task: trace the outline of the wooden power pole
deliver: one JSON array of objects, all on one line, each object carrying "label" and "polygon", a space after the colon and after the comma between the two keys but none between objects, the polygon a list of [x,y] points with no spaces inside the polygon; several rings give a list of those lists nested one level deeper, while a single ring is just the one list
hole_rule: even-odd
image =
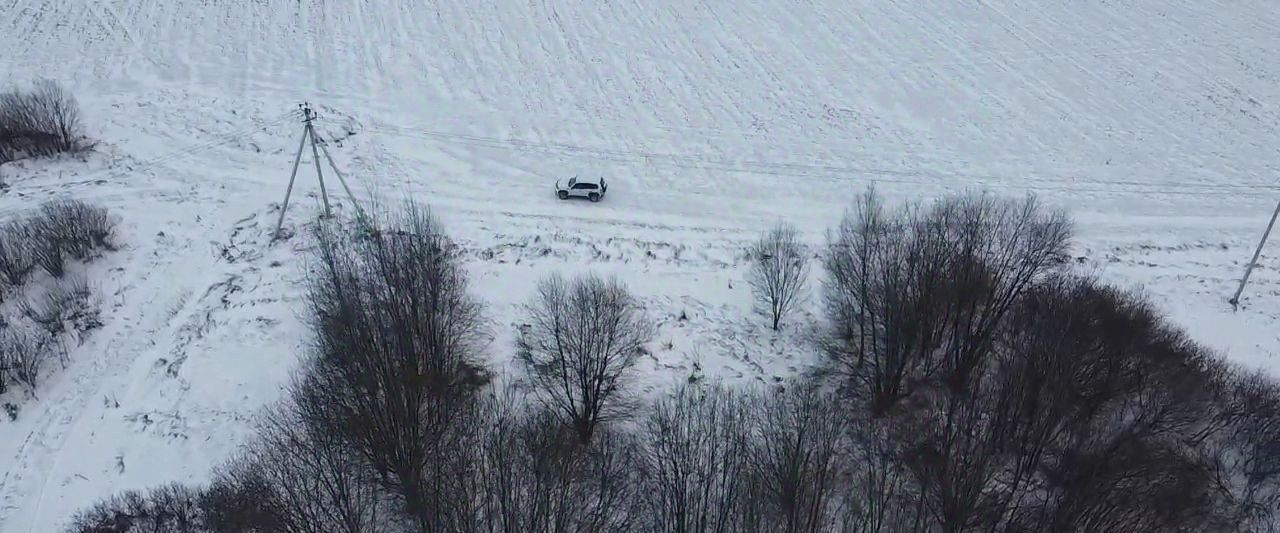
[{"label": "wooden power pole", "polygon": [[324,218],[331,217],[331,209],[320,161],[320,150],[324,153],[325,157],[354,206],[358,216],[363,218],[364,214],[341,173],[327,150],[324,140],[317,135],[313,125],[316,115],[306,102],[299,106],[303,114],[303,133],[295,157],[276,229],[271,239],[279,239],[284,218],[288,208],[291,194],[295,181],[303,151],[309,140],[316,173],[319,183],[324,206]]},{"label": "wooden power pole", "polygon": [[1237,310],[1239,305],[1239,299],[1249,278],[1251,273],[1259,258],[1264,245],[1267,240],[1280,213],[1280,203],[1278,203],[1276,208],[1249,263],[1247,265],[1243,276],[1234,295],[1228,302],[1233,306],[1233,310]]}]

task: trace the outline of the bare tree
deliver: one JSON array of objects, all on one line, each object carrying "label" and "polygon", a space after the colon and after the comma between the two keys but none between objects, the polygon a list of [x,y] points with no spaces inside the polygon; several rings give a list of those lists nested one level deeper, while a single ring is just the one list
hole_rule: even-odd
[{"label": "bare tree", "polygon": [[821,389],[818,383],[797,380],[759,399],[760,412],[753,421],[753,438],[748,455],[751,467],[743,493],[747,501],[743,504],[745,530],[818,533],[834,529],[838,515],[840,483],[845,474],[842,458],[844,440],[841,420],[834,415],[839,404],[834,394]]},{"label": "bare tree", "polygon": [[747,530],[749,525],[741,522],[747,500],[742,494],[748,477],[751,428],[745,394],[718,386],[702,387],[688,385],[680,387],[673,397],[660,401],[651,412],[644,426],[647,509],[652,525],[646,530],[665,533],[728,533]]},{"label": "bare tree", "polygon": [[340,435],[377,473],[385,486],[399,496],[403,511],[423,531],[449,530],[470,514],[471,496],[457,480],[470,478],[474,450],[466,439],[477,420],[476,394],[487,378],[478,362],[485,329],[481,306],[468,294],[466,273],[458,247],[441,233],[439,223],[427,212],[411,205],[399,215],[376,222],[370,219],[351,230],[323,224],[317,232],[317,256],[309,293],[315,336],[314,358],[308,369],[308,393],[297,398],[303,417],[317,432]]},{"label": "bare tree", "polygon": [[642,516],[644,508],[641,504],[640,492],[643,475],[640,443],[630,432],[604,426],[595,432],[592,441],[586,449],[579,474],[584,493],[583,502],[584,509],[578,522],[580,526],[570,531],[606,531],[647,533]]},{"label": "bare tree", "polygon": [[[865,496],[846,506],[845,526],[857,531],[892,530],[986,531],[1219,530],[1231,522],[1214,502],[1213,461],[1206,461],[1207,443],[1227,426],[1212,415],[1226,395],[1221,364],[1164,323],[1145,300],[1062,272],[1059,264],[1070,233],[1064,217],[1043,210],[1031,199],[1018,204],[982,196],[949,197],[926,208],[910,206],[891,213],[870,193],[839,229],[828,256],[827,304],[832,326],[829,350],[849,398],[853,455],[852,489]],[[1219,457],[1244,457],[1235,451]]]},{"label": "bare tree", "polygon": [[921,503],[919,486],[902,457],[901,435],[911,434],[912,428],[901,420],[870,416],[865,410],[854,409],[844,421],[849,442],[848,450],[843,459],[849,468],[847,482],[843,488],[837,517],[840,522],[840,531],[851,533],[910,532],[925,530],[926,518]]},{"label": "bare tree", "polygon": [[484,434],[481,453],[477,464],[482,496],[477,511],[477,520],[482,526],[475,529],[493,532],[514,533],[525,531],[562,531],[567,529],[576,512],[578,501],[571,492],[571,468],[577,447],[574,435],[564,435],[567,431],[554,414],[544,409],[527,410],[514,403],[514,396],[509,392],[491,401],[488,411],[490,422]]},{"label": "bare tree", "polygon": [[597,531],[645,531],[639,516],[640,489],[639,450],[637,443],[625,434],[602,429],[588,445],[581,445],[572,430],[561,422],[558,414],[537,403],[526,409],[514,401],[516,397],[508,392],[491,404],[487,419],[491,421],[479,446],[483,450],[478,461],[480,502],[475,525],[467,530],[512,533],[531,531],[558,532]]},{"label": "bare tree", "polygon": [[751,247],[749,253],[752,264],[749,276],[749,282],[757,302],[768,310],[773,330],[778,330],[781,319],[805,299],[805,287],[809,273],[808,258],[803,245],[799,240],[794,225],[779,223],[759,238]]},{"label": "bare tree", "polygon": [[573,429],[582,443],[589,443],[599,423],[623,412],[625,405],[621,394],[628,373],[654,334],[654,326],[645,316],[639,303],[618,279],[607,280],[590,273],[569,281],[558,275],[548,276],[539,283],[537,295],[526,307],[529,326],[523,329],[517,342],[517,357],[526,365],[543,401]]},{"label": "bare tree", "polygon": [[1218,408],[1217,419],[1223,427],[1209,444],[1208,457],[1214,464],[1215,481],[1220,499],[1219,503],[1234,530],[1275,532],[1280,530],[1280,385],[1272,378],[1255,372],[1234,375],[1230,378],[1229,392]]},{"label": "bare tree", "polygon": [[874,191],[869,191],[853,212],[847,216],[831,241],[825,262],[828,278],[825,295],[831,329],[828,351],[839,371],[849,378],[850,391],[862,397],[876,413],[885,411],[925,383],[941,383],[957,392],[971,383],[983,365],[990,361],[990,348],[1001,320],[1016,300],[1033,283],[1056,269],[1070,239],[1070,225],[1062,214],[1044,210],[1032,196],[1021,202],[1003,201],[986,196],[963,196],[941,200],[927,210],[908,205],[896,213],[887,213]]},{"label": "bare tree", "polygon": [[199,491],[177,483],[172,483],[143,492],[129,491],[109,497],[76,515],[67,530],[74,533],[195,533],[210,531],[203,526]]},{"label": "bare tree", "polygon": [[224,502],[227,495],[238,493],[252,498],[243,498],[235,507],[224,507],[217,513],[208,513],[225,521],[234,518],[253,518],[253,529],[286,533],[354,533],[388,531],[396,521],[390,510],[388,494],[380,490],[375,477],[375,470],[362,461],[363,456],[339,435],[318,432],[307,424],[296,404],[287,403],[268,412],[258,426],[257,438],[247,450],[222,470],[215,483],[220,489]]}]

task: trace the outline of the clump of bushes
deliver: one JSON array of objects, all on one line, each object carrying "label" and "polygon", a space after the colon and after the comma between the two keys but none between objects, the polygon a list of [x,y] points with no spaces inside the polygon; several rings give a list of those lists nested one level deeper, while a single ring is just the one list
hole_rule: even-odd
[{"label": "clump of bushes", "polygon": [[91,147],[82,132],[82,125],[78,105],[74,97],[52,80],[40,80],[29,90],[14,90],[0,94],[0,164],[27,157],[46,157],[62,153],[74,153]]},{"label": "clump of bushes", "polygon": [[65,274],[67,258],[84,261],[92,260],[98,252],[115,250],[115,220],[105,208],[88,204],[77,200],[61,200],[44,203],[36,213],[4,224],[0,233],[0,302],[6,287],[11,290],[23,285],[32,271],[37,267],[58,279]]},{"label": "clump of bushes", "polygon": [[[73,200],[48,202],[33,214],[4,223],[0,230],[0,304],[9,304],[0,308],[0,393],[15,383],[24,386],[30,395],[35,395],[41,372],[54,359],[65,363],[66,351],[62,340],[65,334],[74,333],[81,342],[85,334],[100,327],[102,323],[94,290],[84,276],[67,274],[67,260],[89,261],[102,251],[114,250],[115,221],[104,208]],[[30,283],[38,270],[43,270],[49,278]],[[12,309],[14,314],[5,313],[5,309]]]}]

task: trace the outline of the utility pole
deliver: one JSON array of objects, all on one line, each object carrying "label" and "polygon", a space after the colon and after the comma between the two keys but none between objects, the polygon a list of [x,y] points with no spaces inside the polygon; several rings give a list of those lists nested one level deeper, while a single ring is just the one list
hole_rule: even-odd
[{"label": "utility pole", "polygon": [[1277,206],[1249,263],[1247,264],[1245,272],[1234,295],[1229,301],[1234,310],[1238,310],[1239,303],[1239,299],[1250,276],[1252,270],[1256,264],[1263,248],[1272,230],[1278,216],[1280,216],[1280,202]]},{"label": "utility pole", "polygon": [[332,215],[321,165],[319,152],[323,151],[325,157],[354,206],[359,217],[364,219],[365,215],[348,186],[343,175],[338,169],[333,159],[327,150],[324,140],[317,135],[314,129],[313,122],[317,117],[307,102],[299,105],[303,115],[303,134],[295,156],[288,185],[275,232],[272,239],[278,239],[289,203],[303,151],[309,140],[314,164],[321,191],[324,207],[324,217],[328,219]]}]

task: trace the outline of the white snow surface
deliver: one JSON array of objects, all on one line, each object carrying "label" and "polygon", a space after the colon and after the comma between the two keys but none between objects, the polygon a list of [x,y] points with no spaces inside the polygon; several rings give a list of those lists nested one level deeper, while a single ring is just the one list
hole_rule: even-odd
[{"label": "white snow surface", "polygon": [[[101,291],[106,325],[72,350],[68,366],[50,370],[37,398],[22,400],[18,421],[0,421],[0,532],[57,531],[75,510],[113,492],[171,481],[200,481],[249,437],[255,412],[279,398],[308,342],[303,304],[308,222],[317,212],[319,188],[306,153],[286,224],[297,236],[274,246],[269,242],[301,131],[294,106],[305,99],[318,106],[322,136],[348,138],[330,148],[361,201],[428,203],[467,249],[474,293],[486,302],[494,338],[488,349],[494,368],[511,373],[512,331],[537,278],[551,271],[618,273],[663,325],[637,381],[637,395],[657,394],[694,373],[735,382],[771,382],[802,370],[816,359],[804,342],[820,312],[816,297],[776,335],[752,309],[743,260],[744,244],[777,219],[791,221],[815,246],[870,183],[894,203],[973,189],[1014,196],[1033,193],[1076,218],[1078,268],[1143,291],[1196,339],[1241,365],[1279,375],[1280,241],[1264,254],[1238,313],[1226,303],[1279,196],[1280,145],[1280,4],[1267,0],[915,0],[487,2],[231,0],[0,0],[0,82],[19,83],[47,76],[75,91],[97,148],[90,156],[1,166],[0,219],[49,199],[71,197],[104,204],[120,217],[123,249],[85,267]],[[556,201],[551,184],[574,173],[607,176],[612,190],[600,204]],[[350,215],[350,204],[327,172],[336,210]]]}]

